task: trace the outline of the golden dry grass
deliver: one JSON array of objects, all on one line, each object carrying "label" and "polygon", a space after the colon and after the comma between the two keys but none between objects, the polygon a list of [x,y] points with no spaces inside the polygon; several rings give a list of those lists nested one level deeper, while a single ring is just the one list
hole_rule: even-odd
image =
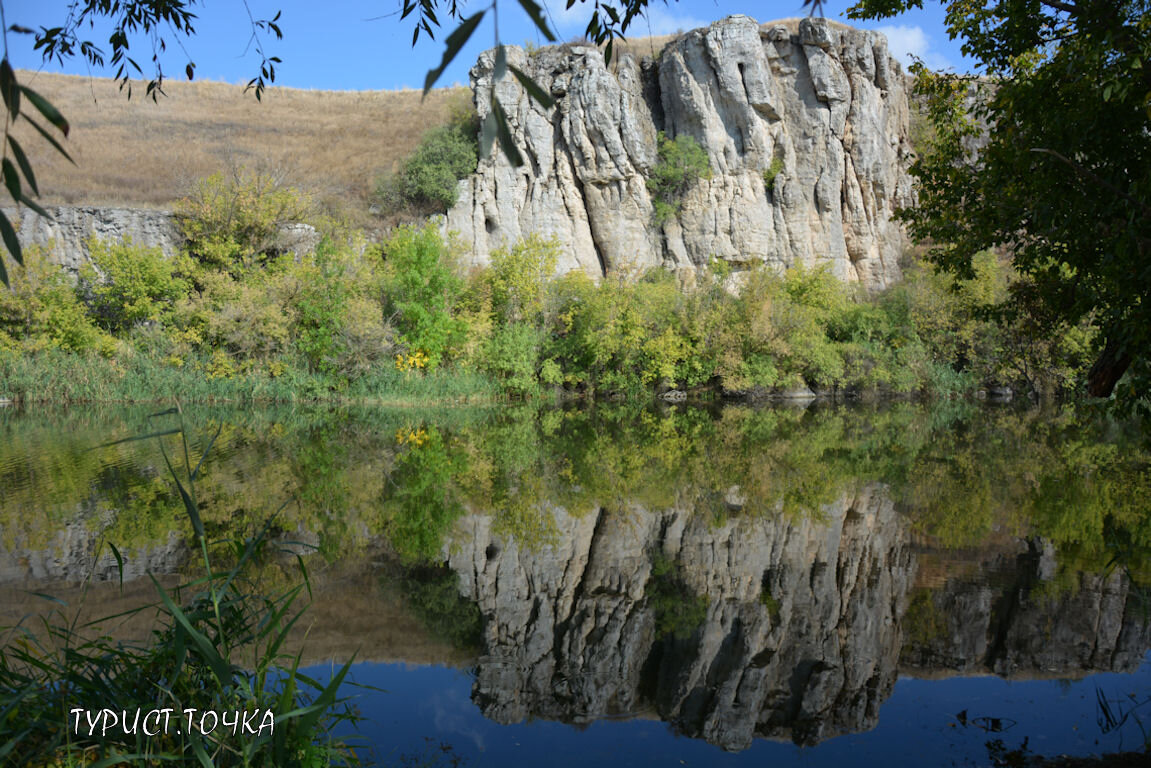
[{"label": "golden dry grass", "polygon": [[618,57],[629,54],[641,59],[646,56],[657,58],[664,48],[671,42],[678,38],[678,35],[663,35],[659,36],[627,38],[623,40],[616,40],[613,46],[613,56]]},{"label": "golden dry grass", "polygon": [[394,169],[417,146],[424,131],[446,121],[453,106],[470,103],[470,90],[463,88],[435,90],[421,102],[421,91],[321,91],[267,88],[260,103],[240,86],[216,82],[165,82],[166,95],[156,103],[144,98],[143,84],[134,84],[131,101],[111,79],[26,72],[17,73],[19,81],[46,96],[71,122],[72,132],[65,146],[78,165],[72,167],[26,125],[19,125],[16,135],[32,161],[44,203],[169,207],[187,193],[196,179],[241,166],[272,173],[322,201],[337,201],[353,207],[364,207],[377,175]]}]

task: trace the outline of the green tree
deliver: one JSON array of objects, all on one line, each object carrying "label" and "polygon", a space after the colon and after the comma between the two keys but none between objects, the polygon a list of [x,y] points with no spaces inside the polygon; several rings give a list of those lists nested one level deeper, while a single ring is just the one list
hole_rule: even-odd
[{"label": "green tree", "polygon": [[[1020,277],[1005,308],[1054,333],[1089,320],[1100,329],[1095,362],[1088,374],[1088,393],[1108,397],[1127,370],[1132,371],[1121,394],[1134,403],[1151,376],[1151,203],[1151,5],[1145,0],[997,0],[989,3],[945,0],[949,33],[963,41],[963,53],[976,59],[988,76],[984,79],[933,73],[918,65],[916,92],[924,99],[934,134],[911,170],[918,179],[919,206],[903,213],[915,238],[934,243],[931,260],[962,277],[972,276],[975,256],[986,249],[1008,252]],[[922,0],[860,0],[848,14],[853,18],[884,18],[922,4]]]},{"label": "green tree", "polygon": [[412,352],[418,352],[426,356],[426,368],[435,369],[451,349],[463,340],[466,330],[464,322],[454,314],[463,289],[463,281],[455,271],[449,246],[444,242],[434,224],[429,223],[422,228],[405,226],[398,229],[385,246],[386,287],[404,341]]}]

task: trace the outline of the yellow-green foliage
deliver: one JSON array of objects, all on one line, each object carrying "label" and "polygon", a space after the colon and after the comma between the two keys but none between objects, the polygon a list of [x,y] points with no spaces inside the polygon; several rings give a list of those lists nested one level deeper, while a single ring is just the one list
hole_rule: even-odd
[{"label": "yellow-green foliage", "polygon": [[143,322],[158,322],[169,312],[176,301],[186,295],[190,287],[186,276],[191,266],[185,256],[168,260],[159,248],[150,248],[134,245],[128,237],[119,242],[108,241],[92,236],[87,243],[90,262],[80,270],[80,288],[87,301],[94,320],[103,328],[114,333],[121,333]]},{"label": "yellow-green foliage", "polygon": [[298,190],[284,187],[269,173],[254,173],[241,169],[228,174],[217,173],[197,183],[191,194],[180,202],[177,209],[181,229],[192,255],[206,264],[231,270],[244,270],[265,259],[275,242],[281,226],[304,220],[311,204]]},{"label": "yellow-green foliage", "polygon": [[548,283],[555,273],[560,247],[554,239],[545,239],[537,235],[530,235],[509,247],[502,247],[492,252],[490,266],[493,308],[510,322],[538,322],[542,317],[545,306]]},{"label": "yellow-green foliage", "polygon": [[[990,253],[976,259],[972,279],[960,281],[911,264],[906,281],[878,296],[865,296],[823,267],[798,266],[781,273],[762,265],[735,273],[720,260],[687,276],[657,268],[630,280],[614,274],[596,282],[580,271],[552,279],[560,255],[557,242],[533,236],[494,251],[490,267],[461,276],[455,246],[433,225],[399,227],[380,248],[366,246],[362,238],[325,238],[313,254],[267,259],[247,225],[199,240],[235,245],[242,229],[249,245],[218,260],[207,249],[167,260],[156,249],[92,241],[93,266],[85,269],[78,287],[32,249],[27,269],[13,268],[14,290],[0,297],[0,347],[9,356],[48,348],[121,354],[105,372],[123,379],[118,364],[141,352],[147,362],[216,381],[253,381],[257,392],[275,378],[278,391],[309,397],[366,387],[423,386],[435,391],[454,378],[520,398],[558,387],[589,394],[639,396],[656,390],[711,387],[756,395],[805,385],[829,393],[876,391],[957,393],[1000,382],[1045,393],[1069,389],[1082,373],[1093,347],[1093,328],[1085,323],[1053,334],[994,309],[1010,291],[1023,301],[1033,286],[1018,280]],[[230,189],[242,218],[272,223],[287,193],[239,182]],[[184,223],[202,233],[213,230],[214,209]],[[220,196],[229,190],[221,177],[203,185]],[[73,395],[98,398],[99,386]]]},{"label": "yellow-green foliage", "polygon": [[57,348],[73,352],[93,351],[103,355],[111,355],[116,347],[115,340],[95,324],[77,295],[72,278],[58,266],[51,263],[42,249],[31,247],[24,249],[24,266],[17,265],[5,254],[0,254],[0,258],[6,259],[11,285],[10,290],[0,290],[0,346],[30,352],[52,348]]},{"label": "yellow-green foliage", "polygon": [[[236,280],[228,271],[204,270],[196,275],[201,289],[179,304],[170,333],[177,357],[193,348],[223,352],[235,359],[235,370],[250,368],[253,363],[263,364],[277,358],[299,356],[308,369],[344,380],[357,378],[391,357],[393,346],[391,330],[384,320],[373,263],[378,262],[378,254],[322,244],[316,253],[293,260],[279,260]],[[227,366],[215,365],[218,370],[227,371]]]},{"label": "yellow-green foliage", "polygon": [[[555,531],[551,508],[558,505],[573,515],[600,508],[695,509],[720,521],[726,516],[819,516],[821,508],[871,482],[883,483],[917,532],[948,548],[974,546],[989,536],[1033,532],[1055,542],[1065,563],[1080,558],[1085,567],[1102,567],[1117,545],[1151,565],[1151,464],[1142,433],[1071,410],[977,409],[961,403],[926,406],[903,402],[881,408],[823,408],[812,411],[742,407],[653,411],[626,404],[602,404],[594,409],[448,409],[415,421],[410,410],[233,410],[216,444],[220,458],[206,464],[198,483],[209,524],[257,522],[269,487],[301,501],[284,511],[283,528],[319,531],[331,552],[345,553],[386,532],[412,560],[438,556],[455,519],[466,509],[493,516],[494,528],[527,546],[546,546]],[[77,409],[66,414],[65,426],[0,410],[0,465],[28,467],[0,501],[0,544],[14,536],[45,547],[54,522],[70,520],[110,466],[124,467],[125,489],[99,503],[113,521],[108,536],[137,548],[165,540],[176,492],[146,469],[163,462],[154,443],[134,442],[88,450],[92,446],[139,428],[119,412]],[[744,498],[740,511],[730,510],[723,495],[735,484]]]},{"label": "yellow-green foliage", "polygon": [[629,282],[617,277],[608,277],[596,285],[584,273],[570,273],[556,281],[554,288],[557,316],[557,326],[548,355],[561,367],[566,383],[608,391],[636,391],[661,380],[671,383],[680,378],[680,368],[691,355],[695,345],[680,330],[687,305],[672,273],[656,269],[637,282]]}]

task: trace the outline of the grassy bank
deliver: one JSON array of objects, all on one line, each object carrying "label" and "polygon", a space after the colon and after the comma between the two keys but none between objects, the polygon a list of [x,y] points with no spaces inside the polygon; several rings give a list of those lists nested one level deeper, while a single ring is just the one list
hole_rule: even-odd
[{"label": "grassy bank", "polygon": [[366,375],[349,387],[303,368],[286,368],[276,376],[265,370],[252,370],[231,376],[213,377],[207,373],[213,364],[212,357],[196,356],[178,366],[148,354],[131,351],[112,357],[50,349],[29,355],[0,354],[0,396],[20,404],[43,403],[154,403],[165,402],[253,404],[325,402],[350,402],[398,406],[493,403],[505,398],[497,383],[478,372],[445,370],[413,377],[385,367]]}]

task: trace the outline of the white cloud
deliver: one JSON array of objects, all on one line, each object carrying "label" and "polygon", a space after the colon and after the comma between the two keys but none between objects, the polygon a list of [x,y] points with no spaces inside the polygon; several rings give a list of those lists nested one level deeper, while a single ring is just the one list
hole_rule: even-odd
[{"label": "white cloud", "polygon": [[[645,17],[633,20],[628,37],[645,37],[649,35],[665,35],[707,26],[711,23],[694,17],[675,15],[664,7],[648,5]],[[570,9],[566,8],[567,0],[550,0],[547,6],[551,19],[558,28],[561,37],[581,33],[586,27],[594,7],[590,1],[585,3],[577,1]]]},{"label": "white cloud", "polygon": [[590,8],[586,7],[584,3],[576,2],[570,9],[566,7],[566,0],[552,0],[546,4],[548,15],[561,32],[568,32],[585,27],[590,13]]},{"label": "white cloud", "polygon": [[894,25],[875,28],[887,37],[890,54],[906,66],[910,65],[914,57],[918,57],[930,68],[936,70],[949,69],[952,65],[947,58],[933,50],[931,42],[923,28],[919,26]]},{"label": "white cloud", "polygon": [[648,27],[650,26],[650,34],[657,36],[689,31],[701,27],[706,27],[712,22],[689,16],[679,16],[672,13],[664,7],[648,5],[646,16],[646,20],[633,21],[632,34],[637,37],[649,35]]}]

